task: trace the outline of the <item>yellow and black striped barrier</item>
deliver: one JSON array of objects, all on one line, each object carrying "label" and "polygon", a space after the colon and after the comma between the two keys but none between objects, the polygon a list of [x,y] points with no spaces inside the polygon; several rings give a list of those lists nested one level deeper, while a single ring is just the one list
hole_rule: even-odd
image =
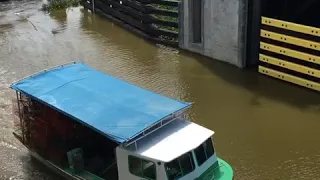
[{"label": "yellow and black striped barrier", "polygon": [[261,38],[260,45],[260,52],[259,57],[260,63],[259,68],[259,72],[263,74],[289,82],[315,90],[320,91],[320,28],[307,26],[270,18],[262,17],[262,24],[260,34]]}]

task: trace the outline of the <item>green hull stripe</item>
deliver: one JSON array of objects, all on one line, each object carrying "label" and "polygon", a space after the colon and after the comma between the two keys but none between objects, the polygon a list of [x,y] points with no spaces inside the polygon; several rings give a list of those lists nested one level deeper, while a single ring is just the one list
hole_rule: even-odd
[{"label": "green hull stripe", "polygon": [[195,179],[196,180],[232,180],[233,178],[233,170],[231,166],[226,162],[223,160],[218,158],[218,161],[207,169],[202,175]]}]

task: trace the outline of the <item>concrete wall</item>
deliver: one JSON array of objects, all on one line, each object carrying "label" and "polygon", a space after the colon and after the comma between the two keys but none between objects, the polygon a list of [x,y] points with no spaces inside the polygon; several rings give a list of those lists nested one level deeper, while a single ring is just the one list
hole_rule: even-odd
[{"label": "concrete wall", "polygon": [[248,5],[247,0],[202,0],[202,26],[203,30],[202,35],[202,43],[196,44],[192,42],[192,9],[191,0],[183,0],[179,6],[179,21],[180,25],[179,40],[179,46],[180,48],[199,53],[209,57],[235,65],[241,68],[246,66],[246,38],[247,30],[246,26]]}]

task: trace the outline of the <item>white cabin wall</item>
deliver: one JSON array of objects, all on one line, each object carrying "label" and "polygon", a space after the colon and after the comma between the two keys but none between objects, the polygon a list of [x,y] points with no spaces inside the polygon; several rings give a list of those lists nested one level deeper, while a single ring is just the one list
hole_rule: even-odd
[{"label": "white cabin wall", "polygon": [[160,165],[157,164],[158,161],[140,156],[124,149],[120,147],[117,147],[116,149],[117,163],[118,170],[119,180],[142,180],[143,178],[136,176],[131,174],[129,170],[128,156],[131,155],[147,160],[154,162],[156,165],[157,180],[167,180],[166,174],[163,163],[162,161]]}]

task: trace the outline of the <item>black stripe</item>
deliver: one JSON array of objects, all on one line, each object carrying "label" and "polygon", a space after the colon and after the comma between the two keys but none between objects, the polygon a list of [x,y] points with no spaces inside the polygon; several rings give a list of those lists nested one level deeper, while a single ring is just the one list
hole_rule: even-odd
[{"label": "black stripe", "polygon": [[263,37],[261,37],[260,41],[264,42],[274,45],[290,49],[301,52],[311,54],[311,55],[320,56],[320,51],[318,50],[311,49],[307,48],[292,44],[287,43],[274,40]]}]

